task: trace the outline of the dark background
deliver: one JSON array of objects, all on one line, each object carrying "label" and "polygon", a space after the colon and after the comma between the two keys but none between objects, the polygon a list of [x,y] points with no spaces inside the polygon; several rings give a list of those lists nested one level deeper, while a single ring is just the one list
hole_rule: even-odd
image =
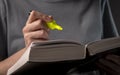
[{"label": "dark background", "polygon": [[115,23],[117,27],[119,33],[120,35],[120,0],[108,0],[110,1],[111,9]]}]

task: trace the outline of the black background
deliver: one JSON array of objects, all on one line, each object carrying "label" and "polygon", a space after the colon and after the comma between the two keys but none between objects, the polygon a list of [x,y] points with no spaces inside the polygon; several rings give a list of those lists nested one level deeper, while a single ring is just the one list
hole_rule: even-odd
[{"label": "black background", "polygon": [[111,9],[115,23],[117,27],[119,33],[120,35],[120,0],[109,0],[110,2]]}]

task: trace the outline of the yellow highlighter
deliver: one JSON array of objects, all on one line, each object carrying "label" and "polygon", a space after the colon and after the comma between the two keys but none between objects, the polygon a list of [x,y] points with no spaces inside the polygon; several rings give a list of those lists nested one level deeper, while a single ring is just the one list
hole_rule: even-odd
[{"label": "yellow highlighter", "polygon": [[51,21],[46,23],[49,29],[54,30],[59,30],[60,31],[64,29],[59,25],[57,24],[55,20],[53,20]]}]

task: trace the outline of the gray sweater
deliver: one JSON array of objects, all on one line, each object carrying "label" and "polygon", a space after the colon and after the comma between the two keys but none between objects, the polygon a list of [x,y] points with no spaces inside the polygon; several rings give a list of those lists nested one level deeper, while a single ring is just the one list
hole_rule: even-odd
[{"label": "gray sweater", "polygon": [[[16,52],[25,46],[24,44],[24,40],[22,32],[22,30],[25,24],[29,14],[28,13],[32,10],[36,10],[49,15],[52,15],[57,22],[59,24],[63,27],[63,31],[51,31],[50,34],[49,38],[52,39],[58,39],[71,40],[76,41],[82,44],[90,43],[91,42],[105,38],[111,37],[118,36],[117,30],[116,30],[114,22],[112,17],[108,0],[0,0],[0,60],[4,59]],[[87,74],[92,75],[95,74],[97,75],[97,73],[95,70],[94,72],[88,73]],[[77,75],[79,74],[75,74],[73,75]],[[85,74],[83,74],[83,75],[87,75]]]},{"label": "gray sweater", "polygon": [[[117,35],[116,29],[113,22],[109,8],[109,5],[107,0],[0,0],[0,42],[0,56],[6,58],[6,57],[11,55],[17,51],[24,47],[24,40],[22,32],[22,29],[24,26],[28,17],[30,10],[36,10],[49,15],[52,15],[57,22],[59,24],[63,27],[63,31],[51,31],[50,34],[49,38],[52,39],[60,39],[71,40],[79,42],[82,44],[84,44],[98,40],[102,39],[105,35],[105,37]],[[108,27],[109,25],[109,29],[107,30],[104,28]],[[108,18],[103,18],[106,17]],[[109,35],[108,33],[109,31]]]}]

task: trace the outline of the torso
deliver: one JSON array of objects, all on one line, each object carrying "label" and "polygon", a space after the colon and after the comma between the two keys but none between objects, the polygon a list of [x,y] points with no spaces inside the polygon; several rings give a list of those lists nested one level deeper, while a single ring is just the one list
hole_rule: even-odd
[{"label": "torso", "polygon": [[[23,28],[27,19],[29,15],[28,13],[32,10],[36,10],[49,15],[52,15],[57,22],[59,24],[63,27],[63,31],[51,31],[50,34],[49,38],[52,39],[58,39],[71,40],[79,42],[83,44],[89,43],[89,42],[101,39],[102,33],[102,24],[101,13],[101,9],[100,0],[68,0],[62,1],[58,0],[58,3],[57,0],[52,0],[53,2],[49,2],[48,0],[35,0],[37,1],[29,0],[6,0],[8,5],[6,10],[7,14],[7,25],[8,29],[7,34],[8,42],[8,46],[9,52],[8,50],[9,55],[13,54],[15,52],[20,49],[24,47],[24,40],[22,32],[22,28]],[[55,2],[53,1],[57,1]]]}]

